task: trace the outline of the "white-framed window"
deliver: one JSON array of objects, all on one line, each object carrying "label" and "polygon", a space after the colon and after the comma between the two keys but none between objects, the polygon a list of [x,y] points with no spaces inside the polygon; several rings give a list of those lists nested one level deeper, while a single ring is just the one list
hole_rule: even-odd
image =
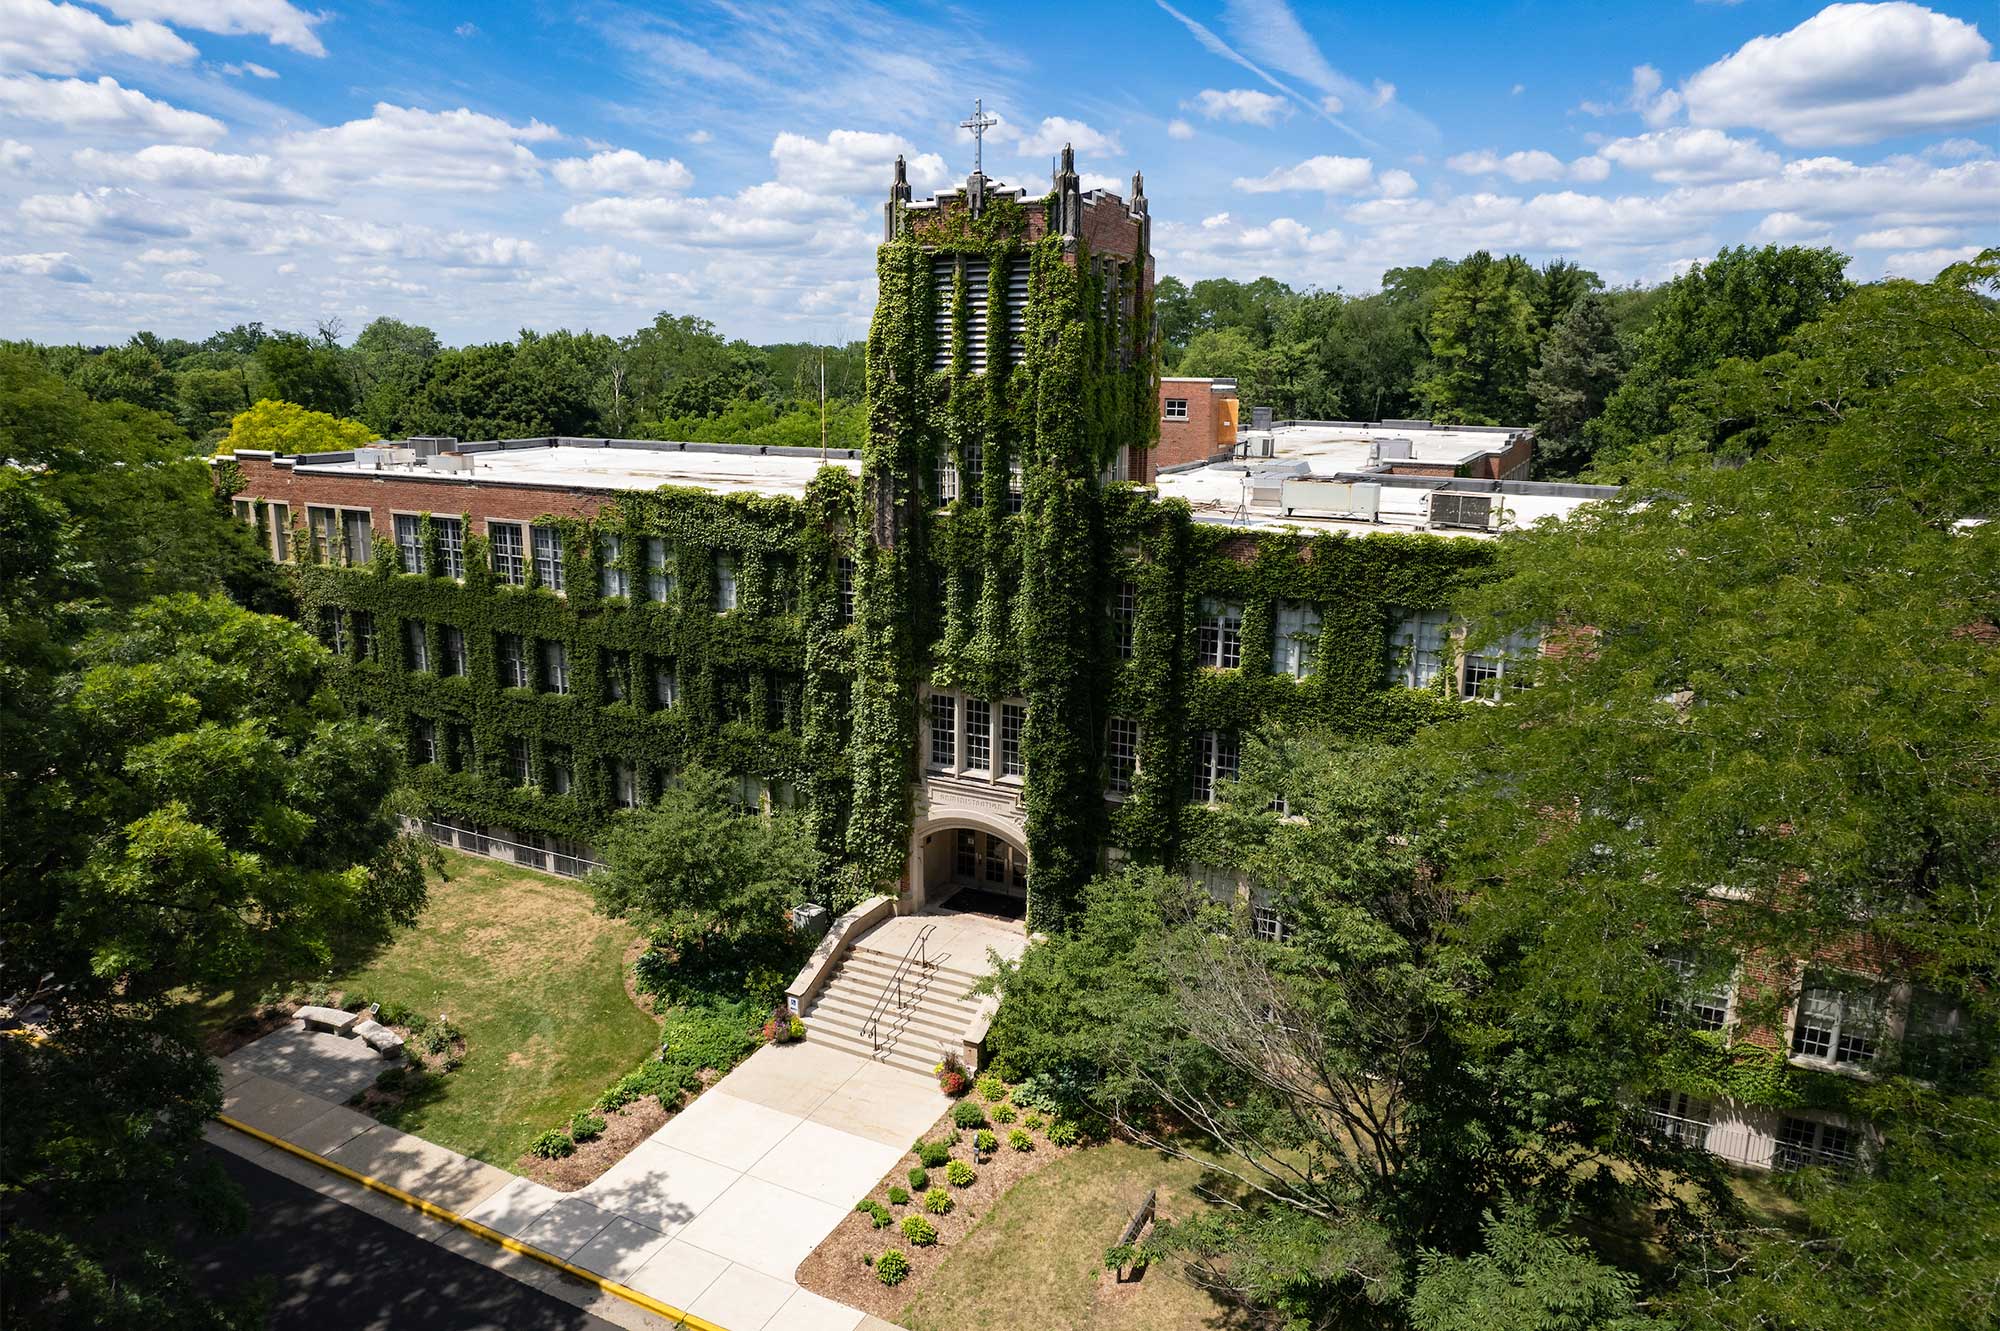
[{"label": "white-framed window", "polygon": [[955,502],[959,496],[959,480],[958,473],[949,456],[941,455],[937,461],[934,478],[934,485],[938,506],[943,507]]},{"label": "white-framed window", "polygon": [[352,612],[353,626],[357,656],[363,660],[377,660],[377,648],[374,619],[372,612],[357,610]]},{"label": "white-framed window", "polygon": [[605,653],[604,663],[605,679],[605,694],[608,701],[621,702],[627,698],[631,664],[629,652],[613,650]]},{"label": "white-framed window", "polygon": [[1673,977],[1673,988],[1658,1001],[1657,1014],[1661,1020],[1682,1024],[1697,1030],[1721,1031],[1728,1027],[1734,983],[1729,973],[1689,949],[1663,953],[1660,961]]},{"label": "white-framed window", "polygon": [[432,571],[454,579],[463,579],[465,573],[464,558],[464,527],[462,518],[432,516],[433,531],[436,536],[441,567]]},{"label": "white-framed window", "polygon": [[992,767],[992,706],[987,700],[967,698],[965,706],[965,768],[972,771],[990,772]]},{"label": "white-framed window", "polygon": [[415,719],[412,729],[412,761],[419,764],[435,764],[438,759],[435,722],[429,719],[420,717]]},{"label": "white-framed window", "polygon": [[1290,942],[1295,932],[1295,926],[1276,901],[1262,891],[1253,891],[1250,910],[1250,921],[1253,934],[1260,941],[1282,945]]},{"label": "white-framed window", "polygon": [[1007,512],[1011,515],[1019,514],[1022,510],[1024,502],[1024,491],[1022,462],[1017,458],[1010,462],[1007,498]]},{"label": "white-framed window", "polygon": [[232,509],[235,516],[238,520],[254,527],[257,520],[257,510],[255,501],[243,498],[232,499]]},{"label": "white-framed window", "polygon": [[1137,720],[1121,717],[1111,717],[1108,724],[1107,749],[1108,790],[1117,795],[1127,795],[1131,793],[1138,766],[1139,740],[1139,726]]},{"label": "white-framed window", "polygon": [[1002,776],[1014,777],[1024,775],[1023,735],[1025,724],[1025,705],[1004,701],[1000,706],[1000,752]]},{"label": "white-framed window", "polygon": [[762,812],[764,799],[764,782],[754,774],[735,777],[731,795],[731,803],[739,812],[752,814]]},{"label": "white-framed window", "polygon": [[392,515],[400,570],[407,574],[420,574],[423,570],[420,518],[415,515],[398,513]]},{"label": "white-framed window", "polygon": [[1226,669],[1237,669],[1241,663],[1241,625],[1243,610],[1240,604],[1203,596],[1199,603],[1197,664],[1203,667]]},{"label": "white-framed window", "polygon": [[510,783],[517,786],[526,786],[532,779],[530,743],[526,737],[508,737],[506,744],[506,773]]},{"label": "white-framed window", "polygon": [[1711,1102],[1674,1090],[1662,1090],[1655,1093],[1645,1104],[1646,1126],[1656,1136],[1690,1147],[1703,1147],[1706,1143],[1713,1111]]},{"label": "white-framed window", "polygon": [[663,662],[655,665],[653,680],[654,684],[654,697],[656,705],[661,708],[670,708],[678,702],[678,683],[675,667],[670,663]]},{"label": "white-framed window", "polygon": [[348,637],[345,621],[346,617],[344,613],[336,609],[328,612],[325,622],[329,636],[327,642],[328,647],[339,657],[346,658],[348,654]]},{"label": "white-framed window", "polygon": [[1185,398],[1165,398],[1163,402],[1163,418],[1168,421],[1186,421],[1189,417],[1189,400]]},{"label": "white-framed window", "polygon": [[675,588],[675,575],[667,544],[664,538],[649,536],[646,540],[647,596],[649,600],[663,603],[669,600]]},{"label": "white-framed window", "polygon": [[503,583],[514,586],[524,586],[526,581],[525,538],[522,526],[517,523],[489,523],[493,568],[496,575]]},{"label": "white-framed window", "polygon": [[956,767],[956,697],[950,694],[936,693],[929,697],[928,706],[929,766],[950,770]]},{"label": "white-framed window", "polygon": [[841,624],[852,624],[856,609],[856,564],[853,558],[842,554],[838,561],[840,620]]},{"label": "white-framed window", "polygon": [[440,638],[442,661],[441,675],[454,677],[463,676],[467,673],[466,651],[463,631],[455,626],[446,625],[441,627]]},{"label": "white-framed window", "polygon": [[1964,1012],[1945,996],[1919,988],[1912,994],[1902,1039],[1902,1069],[1911,1076],[1930,1081],[1941,1080],[1964,1069],[1976,1051]]},{"label": "white-framed window", "polygon": [[573,790],[574,776],[572,752],[569,746],[550,744],[545,747],[545,788],[549,793],[559,795],[568,794]]},{"label": "white-framed window", "polygon": [[343,510],[341,512],[342,535],[345,549],[345,562],[352,566],[363,566],[372,560],[372,513],[368,510]]},{"label": "white-framed window", "polygon": [[1311,673],[1322,622],[1320,608],[1314,603],[1280,599],[1275,608],[1275,634],[1272,658],[1272,673],[1289,675],[1295,678],[1304,678]]},{"label": "white-framed window", "polygon": [[600,570],[600,596],[623,598],[629,595],[628,576],[623,564],[622,538],[617,534],[606,533],[599,536]]},{"label": "white-framed window", "polygon": [[566,644],[560,640],[548,639],[541,642],[540,647],[543,675],[546,691],[560,695],[566,695],[571,692],[571,686]]},{"label": "white-framed window", "polygon": [[1464,664],[1463,697],[1497,697],[1503,683],[1510,688],[1526,687],[1530,681],[1525,666],[1537,653],[1540,639],[1532,633],[1517,633],[1505,639],[1468,652]]},{"label": "white-framed window", "polygon": [[1859,1158],[1855,1134],[1847,1126],[1821,1120],[1786,1115],[1780,1120],[1772,1161],[1773,1169],[1787,1171],[1814,1166],[1844,1167],[1853,1165]]},{"label": "white-framed window", "polygon": [[498,634],[496,638],[496,659],[500,686],[508,688],[530,688],[530,680],[524,640],[517,634]]},{"label": "white-framed window", "polygon": [[636,769],[632,763],[617,760],[613,765],[613,791],[615,804],[620,808],[629,809],[639,807],[638,783]]},{"label": "white-framed window", "polygon": [[427,633],[425,623],[417,620],[404,620],[403,627],[406,669],[418,673],[428,673],[430,666]]},{"label": "white-framed window", "polygon": [[1139,589],[1137,583],[1130,581],[1120,581],[1113,604],[1113,616],[1117,654],[1121,660],[1132,660],[1135,652],[1136,628],[1139,598]]},{"label": "white-framed window", "polygon": [[1865,1068],[1873,1063],[1881,1048],[1883,1011],[1875,993],[1858,982],[1844,983],[1835,976],[1810,977],[1801,992],[1794,1021],[1791,1049],[1794,1058],[1840,1067]]},{"label": "white-framed window", "polygon": [[1444,610],[1416,610],[1405,615],[1391,635],[1390,681],[1409,688],[1425,688],[1435,681],[1441,668],[1448,629],[1448,617]]},{"label": "white-framed window", "polygon": [[1189,866],[1189,878],[1197,886],[1201,888],[1210,901],[1219,905],[1234,906],[1237,902],[1243,882],[1233,870],[1191,862]]},{"label": "white-framed window", "polygon": [[1240,742],[1238,733],[1233,730],[1204,730],[1197,738],[1193,793],[1196,803],[1211,803],[1216,800],[1221,782],[1235,779],[1239,771]]},{"label": "white-framed window", "polygon": [[976,438],[965,442],[959,451],[959,493],[968,505],[978,505],[982,500],[981,488],[983,481],[983,443]]},{"label": "white-framed window", "polygon": [[273,558],[279,562],[287,561],[290,555],[289,504],[268,501],[266,509]]},{"label": "white-framed window", "polygon": [[738,608],[739,593],[736,561],[734,555],[726,552],[716,554],[714,558],[715,590],[715,607],[718,613],[728,613]]},{"label": "white-framed window", "polygon": [[564,555],[560,529],[547,526],[536,526],[532,529],[533,547],[537,577],[544,588],[558,592],[565,591]]}]

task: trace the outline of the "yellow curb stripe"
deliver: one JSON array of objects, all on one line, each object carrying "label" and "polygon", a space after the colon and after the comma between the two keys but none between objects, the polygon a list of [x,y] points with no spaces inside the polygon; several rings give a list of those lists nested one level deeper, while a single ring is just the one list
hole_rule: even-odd
[{"label": "yellow curb stripe", "polygon": [[425,1215],[461,1228],[506,1250],[540,1261],[608,1294],[669,1320],[670,1324],[694,1331],[728,1331],[723,1327],[511,1237],[464,1216],[226,1115],[217,1115],[218,1123],[278,1148],[415,1209]]}]

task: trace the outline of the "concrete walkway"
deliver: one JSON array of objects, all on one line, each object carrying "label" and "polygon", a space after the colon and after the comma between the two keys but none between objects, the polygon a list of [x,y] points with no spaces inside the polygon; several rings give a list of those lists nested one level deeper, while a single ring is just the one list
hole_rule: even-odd
[{"label": "concrete walkway", "polygon": [[295,1031],[281,1031],[222,1061],[226,1114],[734,1331],[848,1331],[885,1324],[796,1286],[794,1270],[950,1104],[929,1079],[818,1045],[764,1046],[596,1180],[576,1193],[564,1193],[459,1155],[295,1088],[290,1079],[321,1086],[340,1080],[317,1055],[341,1064],[342,1050],[321,1049]]}]

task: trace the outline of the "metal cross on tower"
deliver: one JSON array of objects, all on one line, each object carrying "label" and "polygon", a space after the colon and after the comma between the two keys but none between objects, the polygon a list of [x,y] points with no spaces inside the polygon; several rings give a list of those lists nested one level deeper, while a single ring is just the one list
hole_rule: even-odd
[{"label": "metal cross on tower", "polygon": [[975,102],[975,112],[972,117],[960,123],[960,127],[971,130],[975,137],[975,175],[983,175],[983,135],[985,131],[999,123],[998,117],[986,115],[983,110],[983,98],[977,98]]}]

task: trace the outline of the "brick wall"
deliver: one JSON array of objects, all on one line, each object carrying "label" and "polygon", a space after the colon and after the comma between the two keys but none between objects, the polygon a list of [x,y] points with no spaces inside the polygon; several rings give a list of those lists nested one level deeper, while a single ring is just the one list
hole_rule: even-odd
[{"label": "brick wall", "polygon": [[545,514],[591,519],[612,496],[602,492],[567,488],[485,484],[459,479],[429,479],[400,474],[373,476],[299,475],[266,459],[242,457],[236,461],[244,483],[236,498],[290,504],[293,523],[301,523],[308,505],[370,510],[378,534],[393,530],[392,512],[471,515],[474,533],[481,532],[486,518],[528,521]]},{"label": "brick wall", "polygon": [[[1236,400],[1233,390],[1217,394],[1206,379],[1169,380],[1161,379],[1158,393],[1161,406],[1160,438],[1145,479],[1151,480],[1158,468],[1209,459],[1234,450],[1234,428],[1224,403],[1234,404]],[[1185,421],[1166,418],[1165,403],[1170,398],[1187,400],[1188,415]]]}]

